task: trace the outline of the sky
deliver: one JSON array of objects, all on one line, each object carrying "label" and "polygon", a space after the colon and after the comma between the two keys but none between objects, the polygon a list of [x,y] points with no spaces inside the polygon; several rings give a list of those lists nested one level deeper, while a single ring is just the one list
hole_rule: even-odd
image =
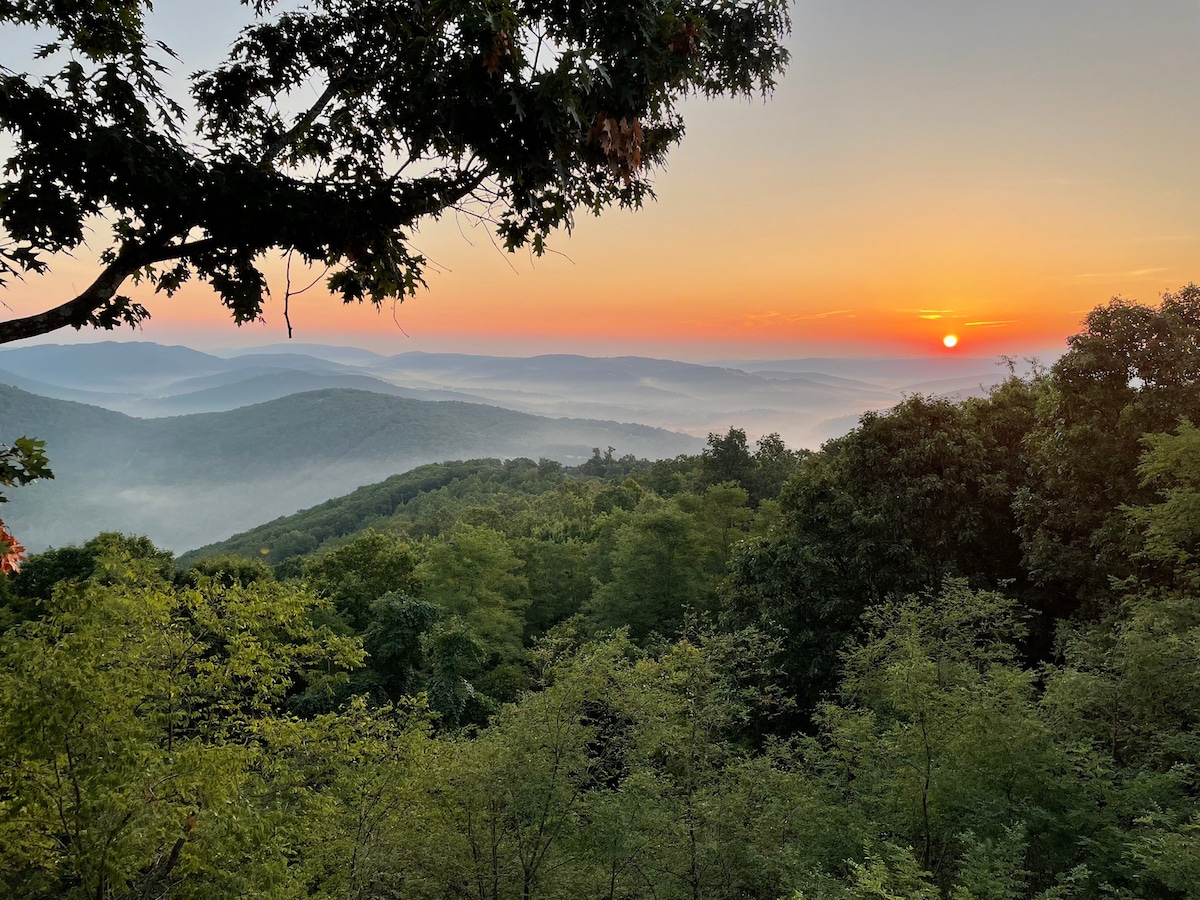
[{"label": "sky", "polygon": [[[1116,295],[1147,302],[1200,277],[1200,7],[1194,0],[903,0],[801,0],[793,6],[792,63],[774,95],[766,100],[687,101],[687,135],[664,169],[651,174],[659,200],[640,211],[580,215],[572,233],[556,235],[545,258],[503,254],[484,230],[452,217],[421,227],[414,244],[436,264],[428,274],[429,290],[393,308],[344,307],[318,287],[291,302],[296,341],[365,346],[388,354],[414,350],[521,355],[550,352],[647,355],[691,360],[869,355],[1035,355],[1056,353],[1089,309]],[[268,301],[263,322],[236,329],[201,284],[170,299],[138,294],[155,317],[142,330],[118,336],[216,349],[280,342],[287,336],[278,302]],[[215,63],[236,31],[236,4],[159,0],[151,28],[183,57],[182,72]],[[3,298],[17,315],[58,303],[92,280],[95,265],[82,257],[58,262],[52,275],[11,288]],[[111,339],[114,334],[61,332],[45,340]],[[274,295],[282,296],[283,266],[268,264]],[[952,351],[941,342],[951,332],[960,340]]]}]

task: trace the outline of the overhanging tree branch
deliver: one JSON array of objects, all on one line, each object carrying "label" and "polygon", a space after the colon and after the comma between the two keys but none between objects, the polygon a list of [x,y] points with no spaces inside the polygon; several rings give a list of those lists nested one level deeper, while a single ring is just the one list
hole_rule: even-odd
[{"label": "overhanging tree branch", "polygon": [[40,313],[0,323],[0,344],[46,334],[65,327],[81,328],[91,323],[93,316],[107,304],[111,303],[122,283],[142,266],[127,257],[120,257],[105,268],[89,287],[72,299],[58,306]]},{"label": "overhanging tree branch", "polygon": [[[423,218],[436,217],[473,194],[486,205],[500,246],[542,254],[548,234],[571,223],[575,211],[639,206],[653,195],[644,170],[661,165],[684,131],[678,107],[690,93],[747,95],[770,90],[787,60],[788,0],[665,0],[661,3],[577,7],[514,0],[499,11],[486,0],[469,0],[433,11],[419,0],[362,0],[349,7],[338,0],[314,0],[298,11],[262,3],[220,67],[191,76],[192,109],[169,103],[150,73],[166,70],[151,58],[138,3],[121,1],[123,29],[98,35],[73,4],[0,5],[0,24],[27,24],[51,35],[67,62],[46,79],[9,73],[0,92],[0,130],[13,138],[0,173],[0,231],[12,239],[0,248],[0,275],[42,274],[49,258],[82,247],[92,222],[108,217],[116,237],[94,282],[77,296],[47,311],[0,323],[0,344],[72,327],[138,324],[150,313],[119,291],[125,280],[145,271],[155,289],[170,294],[191,277],[206,281],[239,324],[260,317],[267,283],[257,260],[272,249],[296,253],[309,264],[330,269],[329,289],[346,302],[402,300],[421,286],[424,260],[408,239]],[[538,37],[555,34],[557,56],[549,68],[538,56]],[[319,73],[330,80],[314,101],[310,88]],[[288,126],[279,108],[302,110]],[[407,168],[414,160],[430,164],[422,175]]]},{"label": "overhanging tree branch", "polygon": [[42,335],[65,327],[80,328],[94,324],[98,313],[107,309],[110,315],[120,315],[122,305],[116,293],[127,278],[149,265],[216,249],[221,245],[218,241],[210,239],[155,249],[144,247],[124,252],[104,268],[97,278],[82,292],[70,300],[54,308],[30,316],[0,322],[0,344]]}]

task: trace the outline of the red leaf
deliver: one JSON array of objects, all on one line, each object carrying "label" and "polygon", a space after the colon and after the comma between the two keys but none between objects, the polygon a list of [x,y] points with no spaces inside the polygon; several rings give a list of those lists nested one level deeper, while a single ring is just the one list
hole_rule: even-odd
[{"label": "red leaf", "polygon": [[7,575],[19,572],[21,563],[25,558],[25,549],[15,538],[5,525],[0,519],[0,573]]}]

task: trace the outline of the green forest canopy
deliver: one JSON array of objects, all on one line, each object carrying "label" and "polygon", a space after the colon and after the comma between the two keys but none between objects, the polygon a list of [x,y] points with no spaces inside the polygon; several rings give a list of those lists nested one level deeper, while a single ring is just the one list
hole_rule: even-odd
[{"label": "green forest canopy", "polygon": [[916,396],[814,452],[791,452],[770,435],[753,446],[739,429],[711,436],[704,454],[651,463],[600,451],[575,471],[550,462],[481,460],[424,467],[178,560],[143,540],[111,535],[33,556],[20,574],[0,582],[0,897],[543,898],[1156,898],[1200,897],[1200,431],[1200,288],[1188,286],[1153,308],[1117,302],[1093,311],[1059,363],[964,402]]}]

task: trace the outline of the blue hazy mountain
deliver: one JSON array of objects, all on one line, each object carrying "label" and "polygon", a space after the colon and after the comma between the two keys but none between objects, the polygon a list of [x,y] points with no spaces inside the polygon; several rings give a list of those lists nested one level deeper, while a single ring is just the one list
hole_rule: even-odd
[{"label": "blue hazy mountain", "polygon": [[366,365],[384,359],[385,355],[361,348],[310,343],[279,343],[248,349],[244,348],[222,351],[218,355],[229,357],[257,354],[283,355],[292,354],[301,354],[329,361],[351,365]]},{"label": "blue hazy mountain", "polygon": [[299,393],[230,411],[157,418],[138,418],[94,406],[49,398],[3,385],[0,389],[0,418],[6,437],[27,434],[44,440],[56,478],[13,491],[4,517],[19,524],[22,541],[32,549],[87,539],[103,529],[145,533],[162,546],[182,549],[214,541],[276,516],[288,514],[424,463],[475,457],[547,457],[572,465],[583,462],[596,446],[653,458],[698,451],[702,442],[693,437],[636,424],[535,416],[488,405],[412,399],[359,390],[323,390]]},{"label": "blue hazy mountain", "polygon": [[[787,374],[808,375],[815,373],[896,388],[903,388],[927,382],[969,382],[982,374],[989,377],[1007,372],[1000,358],[945,354],[927,357],[876,357],[808,358],[768,360],[728,360],[712,364],[735,367],[751,373],[776,377]],[[1014,361],[1019,373],[1030,371],[1031,365],[1027,360]]]},{"label": "blue hazy mountain", "polygon": [[[354,374],[328,374],[289,369],[275,371],[252,369],[188,379],[188,385],[223,381],[212,386],[134,402],[126,401],[123,410],[141,416],[166,416],[194,412],[225,411],[309,391],[336,389],[360,390],[392,396],[426,400],[454,400],[486,404],[486,399],[466,393],[444,390],[400,387],[370,376]],[[176,383],[172,388],[183,389],[184,383]]]},{"label": "blue hazy mountain", "polygon": [[890,407],[909,393],[924,392],[960,397],[980,392],[1007,374],[996,360],[948,355],[926,358],[822,358],[728,361],[713,365],[632,356],[601,358],[567,354],[513,357],[417,352],[386,356],[366,350],[311,344],[281,344],[222,354],[143,342],[47,345],[0,350],[0,381],[51,397],[76,400],[144,418],[230,410],[310,390],[353,389],[412,399],[465,400],[543,416],[638,422],[700,436],[734,427],[745,428],[752,438],[776,431],[791,445],[814,447],[827,438],[845,432],[863,411]]},{"label": "blue hazy mountain", "polygon": [[149,342],[111,342],[39,345],[0,350],[0,368],[26,378],[32,378],[61,387],[78,388],[99,391],[131,391],[139,393],[159,381],[213,373],[229,368],[225,360],[187,347],[161,345]]}]

